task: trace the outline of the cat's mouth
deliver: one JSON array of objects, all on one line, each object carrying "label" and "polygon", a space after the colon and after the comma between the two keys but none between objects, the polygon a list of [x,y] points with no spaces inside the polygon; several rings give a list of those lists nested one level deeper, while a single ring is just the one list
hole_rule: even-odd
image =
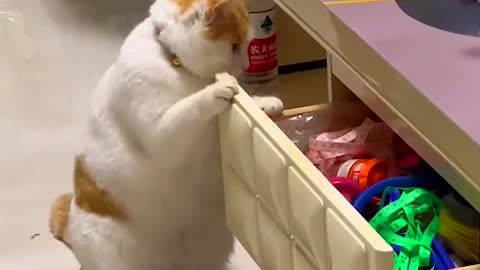
[{"label": "cat's mouth", "polygon": [[159,40],[158,39],[161,32],[160,28],[156,25],[154,23],[153,31],[155,39]]}]

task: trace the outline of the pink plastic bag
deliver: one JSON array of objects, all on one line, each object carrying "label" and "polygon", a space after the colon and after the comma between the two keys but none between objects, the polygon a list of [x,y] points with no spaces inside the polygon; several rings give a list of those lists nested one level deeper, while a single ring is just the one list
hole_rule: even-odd
[{"label": "pink plastic bag", "polygon": [[393,161],[392,145],[393,132],[385,123],[371,120],[376,116],[369,118],[372,114],[366,107],[357,103],[347,103],[343,104],[331,104],[325,105],[314,111],[295,116],[277,123],[278,125],[286,134],[326,176],[334,176],[336,172],[336,168],[338,164],[349,159],[375,157],[389,161]]}]

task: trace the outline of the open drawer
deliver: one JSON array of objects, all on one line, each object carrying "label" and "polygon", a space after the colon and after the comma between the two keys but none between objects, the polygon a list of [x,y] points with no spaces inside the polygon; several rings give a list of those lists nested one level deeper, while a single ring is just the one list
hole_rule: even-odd
[{"label": "open drawer", "polygon": [[276,125],[262,112],[248,95],[242,91],[236,98],[234,103],[220,118],[220,132],[228,226],[242,243],[263,270],[322,270],[326,269],[343,270],[351,269],[362,270],[379,270],[392,269],[392,250],[361,216],[310,162]]},{"label": "open drawer", "polygon": [[[368,223],[344,198],[276,125],[272,120],[263,113],[246,93],[241,91],[230,108],[220,116],[219,126],[221,143],[227,218],[228,226],[263,270],[382,270],[393,269],[393,252],[389,245],[380,237]],[[360,123],[369,110],[365,108],[353,108]],[[326,105],[319,109],[332,110],[332,106]],[[478,265],[467,269],[480,269]]]}]

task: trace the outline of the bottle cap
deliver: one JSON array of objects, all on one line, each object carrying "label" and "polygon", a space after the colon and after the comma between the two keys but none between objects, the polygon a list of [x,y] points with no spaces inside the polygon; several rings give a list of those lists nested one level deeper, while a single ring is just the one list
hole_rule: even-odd
[{"label": "bottle cap", "polygon": [[351,174],[351,178],[355,180],[361,190],[365,190],[370,186],[375,184],[387,178],[388,174],[389,166],[387,162],[383,160],[378,158],[368,160],[364,160],[352,168],[349,175]]},{"label": "bottle cap", "polygon": [[372,159],[355,159],[349,160],[340,165],[337,176],[341,177],[345,177],[350,179],[354,181],[362,191],[366,189],[370,186],[388,177],[389,166],[388,162],[378,158]]}]

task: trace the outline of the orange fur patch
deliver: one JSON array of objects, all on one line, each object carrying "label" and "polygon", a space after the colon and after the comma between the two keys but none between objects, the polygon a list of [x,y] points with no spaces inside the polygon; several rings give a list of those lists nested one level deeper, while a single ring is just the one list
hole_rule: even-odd
[{"label": "orange fur patch", "polygon": [[193,4],[197,2],[197,0],[170,0],[172,1],[178,6],[181,14],[182,14],[189,10],[193,5]]},{"label": "orange fur patch", "polygon": [[249,25],[248,10],[246,6],[245,0],[207,0],[207,6],[205,16],[206,25],[208,29],[206,33],[206,37],[213,40],[223,39],[233,44],[238,44],[244,42],[248,36]]},{"label": "orange fur patch", "polygon": [[104,217],[108,217],[119,220],[127,220],[127,215],[124,209],[115,202],[108,192],[98,187],[89,174],[86,167],[85,169],[83,160],[79,157],[77,157],[75,162],[74,175],[74,184],[75,202],[77,206],[85,211]]},{"label": "orange fur patch", "polygon": [[73,196],[72,192],[67,194],[63,194],[58,197],[53,203],[50,210],[49,225],[50,231],[54,237],[58,240],[62,242],[68,247],[70,248],[70,246],[65,240],[68,227],[70,207]]},{"label": "orange fur patch", "polygon": [[[234,44],[242,43],[246,40],[248,32],[249,26],[248,10],[246,6],[245,0],[207,0],[206,4],[205,21],[207,28],[206,37],[212,40],[217,40],[222,39]],[[171,0],[179,7],[180,13],[184,13],[190,9],[198,0]]]}]

